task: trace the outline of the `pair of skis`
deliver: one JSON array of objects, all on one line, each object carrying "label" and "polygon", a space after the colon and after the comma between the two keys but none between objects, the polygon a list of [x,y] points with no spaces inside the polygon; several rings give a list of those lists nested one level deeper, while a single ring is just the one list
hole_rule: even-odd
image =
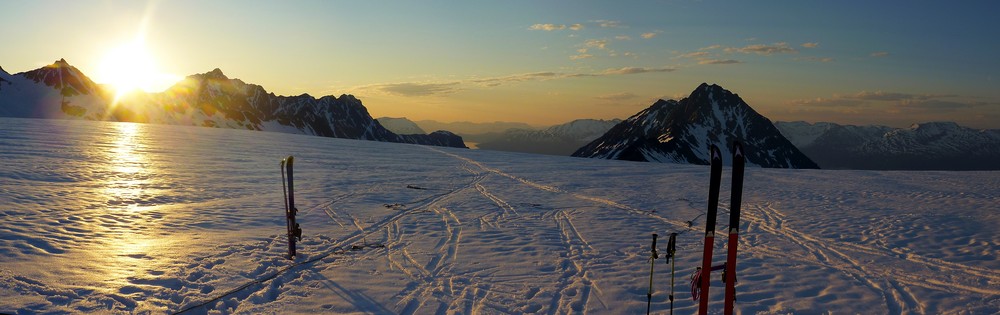
[{"label": "pair of skis", "polygon": [[707,315],[711,271],[724,268],[725,295],[724,314],[729,315],[733,314],[735,293],[737,250],[745,157],[742,145],[738,142],[734,142],[732,152],[733,156],[730,217],[727,260],[724,265],[712,267],[712,257],[714,242],[717,211],[722,169],[722,157],[719,148],[713,144],[710,149],[711,165],[710,185],[703,259],[703,263],[692,281],[692,286],[697,286],[693,292],[693,297],[699,300],[699,315]]},{"label": "pair of skis", "polygon": [[285,205],[286,223],[288,238],[288,252],[287,259],[293,259],[296,254],[296,239],[301,240],[302,230],[296,220],[295,216],[298,210],[295,206],[294,201],[293,162],[295,158],[289,156],[282,160],[280,164],[283,180],[283,189],[285,200]]}]

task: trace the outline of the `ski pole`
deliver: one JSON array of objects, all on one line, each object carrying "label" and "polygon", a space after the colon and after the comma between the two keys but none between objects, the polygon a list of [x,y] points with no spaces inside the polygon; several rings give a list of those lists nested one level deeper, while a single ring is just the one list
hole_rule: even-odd
[{"label": "ski pole", "polygon": [[676,259],[675,255],[676,249],[675,249],[677,233],[671,233],[669,237],[667,251],[667,261],[671,263],[671,289],[669,297],[670,305],[670,314],[673,315],[674,289],[674,279],[675,263]]},{"label": "ski pole", "polygon": [[650,257],[651,266],[650,270],[649,287],[647,293],[647,315],[650,313],[651,302],[651,298],[653,290],[653,277],[654,271],[655,261],[658,257],[656,246],[656,241],[658,236],[655,232],[652,236],[651,259]]}]

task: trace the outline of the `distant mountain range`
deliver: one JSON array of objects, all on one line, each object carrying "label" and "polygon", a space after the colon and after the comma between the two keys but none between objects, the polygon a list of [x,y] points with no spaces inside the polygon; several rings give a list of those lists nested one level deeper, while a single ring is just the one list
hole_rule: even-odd
[{"label": "distant mountain range", "polygon": [[[977,130],[948,122],[919,123],[906,128],[842,125],[831,123],[779,122],[773,124],[754,110],[737,95],[716,85],[702,84],[683,100],[660,100],[624,121],[583,119],[542,129],[516,122],[473,123],[469,122],[444,123],[428,120],[414,122],[404,118],[372,118],[360,100],[350,95],[315,97],[305,94],[294,96],[277,96],[260,86],[229,78],[219,69],[189,76],[163,93],[135,93],[117,103],[113,94],[64,60],[44,67],[11,75],[0,67],[0,116],[12,117],[103,120],[188,125],[270,131],[354,139],[458,147],[465,147],[468,139],[483,149],[638,161],[707,164],[708,145],[714,143],[727,152],[732,141],[742,141],[747,149],[749,163],[765,167],[898,170],[1000,170],[1000,129]],[[429,134],[424,130],[439,130]]]},{"label": "distant mountain range", "polygon": [[442,122],[431,120],[421,120],[413,122],[425,130],[448,130],[460,135],[478,135],[492,133],[501,133],[510,129],[527,129],[532,130],[539,129],[526,123],[516,122],[486,122],[482,123],[470,122]]},{"label": "distant mountain range", "polygon": [[580,119],[554,126],[542,130],[510,129],[478,144],[478,149],[558,155],[570,155],[582,146],[599,137],[616,124],[621,123],[620,119],[607,120]]},{"label": "distant mountain range", "polygon": [[724,153],[724,163],[731,164],[729,151],[734,141],[740,141],[746,148],[747,163],[764,167],[779,168],[819,168],[816,164],[787,140],[769,120],[755,111],[737,95],[717,85],[700,84],[688,97],[681,100],[659,100],[649,107],[613,127],[605,134],[573,153],[577,157],[675,163],[709,164],[709,145],[716,144]]},{"label": "distant mountain range", "polygon": [[1000,170],[1000,130],[995,129],[979,130],[960,126],[952,122],[935,122],[915,124],[907,128],[895,128],[884,126],[862,126],[842,125],[831,123],[780,122],[775,125],[785,136],[823,168],[836,169],[907,170]]},{"label": "distant mountain range", "polygon": [[464,131],[455,131],[468,143],[480,149],[554,155],[570,155],[579,148],[605,133],[609,128],[622,121],[619,119],[606,120],[588,119],[580,119],[542,129],[536,129],[526,124],[505,122],[479,123],[462,122],[454,123],[447,123],[425,120],[415,122],[405,118],[382,117],[377,119],[385,127],[394,132],[400,134],[423,133],[424,127],[456,127]]},{"label": "distant mountain range", "polygon": [[62,59],[52,64],[39,69],[12,75],[0,68],[0,116],[13,117],[104,120],[170,124],[271,131],[353,139],[458,147],[466,147],[461,137],[446,131],[435,132],[431,134],[399,135],[388,130],[374,120],[359,100],[350,95],[315,97],[305,94],[294,96],[280,96],[267,92],[263,87],[227,77],[218,69],[205,73],[192,75],[162,93],[136,93],[116,104],[113,95],[92,81],[80,71]]},{"label": "distant mountain range", "polygon": [[395,133],[403,135],[406,134],[426,134],[426,131],[425,131],[412,121],[404,117],[403,118],[382,117],[375,119],[386,128]]}]

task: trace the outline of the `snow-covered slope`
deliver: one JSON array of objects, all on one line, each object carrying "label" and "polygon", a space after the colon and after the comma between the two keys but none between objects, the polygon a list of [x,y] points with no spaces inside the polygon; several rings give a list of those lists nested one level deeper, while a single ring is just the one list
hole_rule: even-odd
[{"label": "snow-covered slope", "polygon": [[373,119],[359,100],[351,95],[313,97],[307,94],[289,97],[269,93],[263,87],[227,77],[220,69],[189,76],[163,93],[137,93],[116,103],[93,82],[62,59],[53,64],[40,69],[14,75],[0,73],[4,87],[0,88],[0,116],[39,118],[75,118],[188,125],[242,129],[287,132],[338,138],[464,147],[461,137],[447,132],[402,137],[386,129]]},{"label": "snow-covered slope", "polygon": [[427,133],[414,122],[404,117],[400,118],[384,117],[375,119],[387,129],[397,134],[403,135],[414,134],[425,134]]},{"label": "snow-covered slope", "polygon": [[[650,272],[650,233],[678,233],[675,307],[677,314],[693,314],[698,305],[689,296],[687,278],[701,265],[709,168],[698,165],[640,163],[408,145],[226,129],[65,120],[0,119],[0,313],[171,313],[191,308],[190,314],[234,314],[369,313],[384,314],[636,314],[645,311]],[[1000,310],[999,172],[902,172],[799,170],[748,168],[746,174],[738,260],[737,313],[748,314],[997,314]],[[295,193],[303,235],[296,260],[284,260],[286,236],[278,160],[290,154],[295,155]],[[661,258],[655,262],[652,310],[658,314],[668,313],[671,269]],[[723,177],[714,262],[724,261],[729,201],[729,178]],[[718,273],[712,273],[711,313],[722,313],[722,291]]]},{"label": "snow-covered slope", "polygon": [[935,122],[915,124],[908,128],[894,128],[883,126],[863,126],[841,125],[830,123],[780,122],[775,124],[787,138],[798,140],[797,146],[823,168],[845,169],[950,170],[1000,170],[1000,130],[978,130],[961,126],[951,122]]},{"label": "snow-covered slope", "polygon": [[579,119],[563,124],[557,125],[541,130],[511,129],[489,140],[478,144],[479,149],[558,155],[569,155],[582,146],[602,135],[615,125],[622,121],[618,119],[606,120],[588,119]]},{"label": "snow-covered slope", "polygon": [[679,101],[668,101],[660,100],[614,127],[601,137],[576,151],[573,156],[594,158],[675,163],[708,164],[709,145],[716,144],[723,152],[723,156],[728,157],[731,144],[735,141],[741,141],[747,150],[747,162],[752,165],[780,168],[817,168],[816,164],[803,154],[782,135],[769,120],[756,112],[737,95],[717,85],[709,85],[703,83],[692,92],[690,96]]}]

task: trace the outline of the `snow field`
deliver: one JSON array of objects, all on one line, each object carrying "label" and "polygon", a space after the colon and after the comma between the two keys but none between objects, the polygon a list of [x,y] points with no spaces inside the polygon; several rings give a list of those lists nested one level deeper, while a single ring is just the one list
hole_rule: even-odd
[{"label": "snow field", "polygon": [[[639,163],[418,146],[221,129],[86,122],[14,120],[0,128],[0,282],[0,312],[170,313],[190,308],[189,314],[270,313],[484,314],[507,313],[639,314],[645,309],[649,270],[650,233],[661,234],[661,254],[669,232],[678,232],[675,310],[680,314],[695,313],[697,305],[689,298],[688,277],[700,265],[709,168],[703,166]],[[751,168],[746,170],[736,306],[743,314],[834,313],[942,314],[991,314],[1000,312],[1000,237],[997,233],[1000,178],[998,172],[897,172],[770,170]],[[303,236],[295,261],[287,260],[278,160],[295,154],[296,196]],[[723,174],[714,263],[725,261],[724,232],[728,230],[729,168]],[[670,267],[657,259],[652,310],[667,313]],[[712,274],[711,311],[721,314],[723,286],[719,272]]]}]

